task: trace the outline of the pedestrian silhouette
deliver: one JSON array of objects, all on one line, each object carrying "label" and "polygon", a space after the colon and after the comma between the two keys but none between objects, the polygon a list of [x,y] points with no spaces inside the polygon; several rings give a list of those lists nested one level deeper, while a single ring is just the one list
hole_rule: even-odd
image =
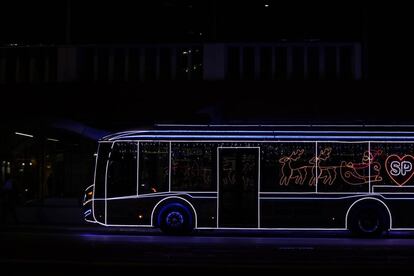
[{"label": "pedestrian silhouette", "polygon": [[5,181],[2,187],[1,195],[2,199],[2,211],[1,222],[3,225],[14,224],[18,224],[18,220],[16,208],[17,206],[17,190],[14,181],[10,175],[6,175]]}]

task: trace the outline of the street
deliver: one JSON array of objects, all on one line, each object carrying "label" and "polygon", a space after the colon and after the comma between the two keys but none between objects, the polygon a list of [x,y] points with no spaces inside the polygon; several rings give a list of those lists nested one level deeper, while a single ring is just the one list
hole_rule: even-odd
[{"label": "street", "polygon": [[353,238],[343,232],[315,232],[311,233],[295,232],[241,232],[211,231],[199,232],[189,236],[166,236],[155,230],[141,230],[96,231],[93,227],[66,231],[62,228],[58,231],[47,230],[20,229],[16,231],[2,231],[0,237],[1,247],[0,264],[15,270],[30,269],[58,268],[64,273],[70,274],[76,271],[121,271],[133,269],[135,271],[179,271],[184,270],[193,272],[202,271],[220,271],[225,270],[240,271],[307,270],[324,271],[334,269],[349,271],[373,270],[377,271],[410,270],[414,257],[414,237],[412,233],[393,233],[384,238],[372,239]]}]

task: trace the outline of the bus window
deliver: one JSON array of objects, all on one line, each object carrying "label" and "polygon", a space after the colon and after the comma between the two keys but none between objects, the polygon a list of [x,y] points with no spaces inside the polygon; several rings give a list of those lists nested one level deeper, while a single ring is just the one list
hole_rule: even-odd
[{"label": "bus window", "polygon": [[375,182],[377,178],[376,177],[374,168],[377,162],[370,156],[368,142],[349,143],[345,142],[322,143],[318,143],[318,154],[316,162],[314,158],[313,163],[317,163],[317,170],[318,178],[317,180],[318,192],[369,192],[369,182]]},{"label": "bus window", "polygon": [[263,144],[261,147],[261,177],[262,181],[261,192],[315,192],[315,167],[310,162],[315,155],[315,143],[302,143],[292,142],[290,143],[273,143]]},{"label": "bus window", "polygon": [[160,192],[165,192],[169,190],[169,143],[157,142],[141,142],[139,146],[139,184],[138,193],[142,194]]},{"label": "bus window", "polygon": [[378,175],[375,182],[371,183],[374,191],[385,191],[384,188],[378,186],[387,186],[389,191],[395,190],[395,188],[402,188],[414,185],[414,143],[383,143],[371,142],[370,146],[372,154],[377,165],[377,167],[371,169],[371,175],[375,174]]},{"label": "bus window", "polygon": [[213,181],[212,170],[214,164],[216,147],[214,144],[208,143],[173,143],[171,147],[172,168],[171,169],[171,188],[175,191],[216,191],[216,183]]},{"label": "bus window", "polygon": [[109,156],[111,149],[112,143],[102,143],[99,145],[98,152],[98,157],[96,161],[95,183],[95,195],[93,195],[97,198],[104,198],[105,196],[105,187],[106,167]]},{"label": "bus window", "polygon": [[107,197],[115,197],[137,195],[137,143],[127,142],[116,142],[113,146],[110,156],[108,165],[107,182]]}]

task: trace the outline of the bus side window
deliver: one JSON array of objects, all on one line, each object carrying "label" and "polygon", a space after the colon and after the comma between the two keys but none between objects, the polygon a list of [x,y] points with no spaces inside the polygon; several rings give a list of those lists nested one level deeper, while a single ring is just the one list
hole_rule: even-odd
[{"label": "bus side window", "polygon": [[169,143],[157,142],[141,142],[139,148],[139,184],[138,193],[143,194],[160,192],[164,192],[168,191],[169,183]]},{"label": "bus side window", "polygon": [[217,145],[210,143],[184,143],[176,142],[171,144],[171,189],[175,191],[215,191],[217,187],[215,182],[213,181],[214,177],[212,168],[213,168],[216,161],[214,153],[217,151]]},{"label": "bus side window", "polygon": [[111,153],[108,165],[107,184],[107,197],[112,197],[127,196],[136,195],[137,191],[136,185],[137,175],[137,143],[125,142],[116,142],[113,147]]}]

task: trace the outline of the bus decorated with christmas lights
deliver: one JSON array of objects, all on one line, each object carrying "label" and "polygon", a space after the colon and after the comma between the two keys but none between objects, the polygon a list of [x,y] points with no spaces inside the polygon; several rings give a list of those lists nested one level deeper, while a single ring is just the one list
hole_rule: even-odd
[{"label": "bus decorated with christmas lights", "polygon": [[94,183],[86,189],[84,197],[84,213],[86,221],[108,226],[156,227],[167,233],[188,233],[195,229],[347,230],[360,235],[379,235],[392,230],[414,230],[414,132],[397,126],[199,126],[165,126],[154,129],[121,132],[104,137],[99,141],[95,169]]}]

